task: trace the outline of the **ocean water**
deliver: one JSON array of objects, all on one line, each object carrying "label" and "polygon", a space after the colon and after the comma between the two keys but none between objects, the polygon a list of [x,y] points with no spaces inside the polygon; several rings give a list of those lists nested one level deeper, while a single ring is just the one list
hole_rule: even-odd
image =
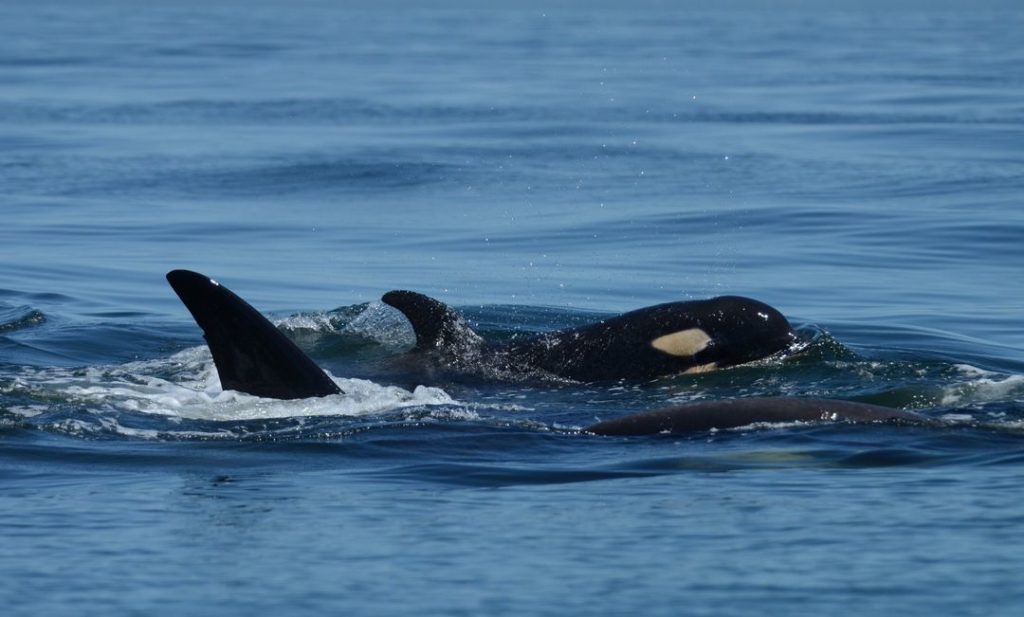
[{"label": "ocean water", "polygon": [[[1013,9],[897,10],[882,6],[770,11],[750,6],[715,12],[674,4],[489,10],[349,7],[343,3],[150,3],[7,2],[0,25],[0,560],[0,595],[5,615],[190,614],[701,615],[795,614],[1017,615],[1023,608],[1024,533],[1024,13]],[[800,330],[802,353],[729,370],[636,383],[587,384],[435,370],[404,361],[412,330],[379,296],[405,287],[458,306],[486,338],[503,339],[579,324],[645,305],[725,294],[749,295],[778,307]],[[282,402],[222,390],[200,332],[162,277],[176,267],[212,275],[270,316],[342,384],[344,396]],[[909,409],[951,421],[947,428],[788,424],[686,435],[612,438],[581,432],[591,422],[680,402],[757,395],[826,396]]]}]

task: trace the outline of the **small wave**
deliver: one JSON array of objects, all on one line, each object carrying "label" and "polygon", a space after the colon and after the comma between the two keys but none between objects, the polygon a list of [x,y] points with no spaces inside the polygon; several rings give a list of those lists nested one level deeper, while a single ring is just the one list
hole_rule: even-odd
[{"label": "small wave", "polygon": [[944,388],[940,405],[952,407],[1024,398],[1024,375],[998,373],[964,364],[954,366],[967,381],[952,384]]},{"label": "small wave", "polygon": [[[184,169],[175,182],[162,185],[168,190],[176,190],[176,184],[204,192],[212,190],[233,195],[261,195],[271,186],[276,194],[330,190],[349,191],[383,187],[394,189],[409,188],[444,180],[454,172],[444,164],[388,158],[386,154],[379,157],[323,159],[313,157],[285,163],[270,161],[261,164],[209,169]],[[142,180],[147,186],[160,180],[147,177]]]},{"label": "small wave", "polygon": [[[742,125],[876,126],[880,125],[1003,124],[1020,122],[1020,113],[1015,109],[966,114],[958,112],[944,113],[885,111],[823,111],[816,109],[773,110],[712,108],[700,109],[682,109],[675,106],[652,110],[643,106],[628,111],[617,107],[604,109],[556,108],[530,104],[522,105],[463,104],[453,105],[413,103],[402,105],[386,104],[367,99],[322,97],[220,100],[183,99],[151,103],[79,103],[51,102],[43,105],[34,100],[31,105],[16,102],[0,105],[0,117],[26,122],[79,122],[88,123],[161,122],[167,124],[215,123],[219,125],[259,123],[264,124],[290,124],[300,117],[306,123],[336,126],[338,122],[359,123],[418,123],[426,120],[486,123],[508,132],[507,123],[551,123],[559,127],[567,125],[579,133],[581,123],[638,122],[663,124],[674,123],[696,123]],[[60,66],[69,62],[91,62],[95,60],[66,57],[43,60],[44,65]]]},{"label": "small wave", "polygon": [[40,311],[28,306],[21,306],[12,308],[0,308],[0,332],[7,332],[30,327],[40,324],[46,321],[46,316]]}]

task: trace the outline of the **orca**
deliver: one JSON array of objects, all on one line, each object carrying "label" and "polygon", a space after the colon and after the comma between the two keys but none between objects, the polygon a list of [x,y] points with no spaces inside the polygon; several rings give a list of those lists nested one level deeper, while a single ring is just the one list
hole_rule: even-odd
[{"label": "orca", "polygon": [[745,398],[694,402],[647,412],[636,413],[594,424],[583,429],[587,433],[608,436],[632,436],[664,433],[673,434],[735,428],[760,423],[813,422],[888,423],[924,426],[941,426],[943,422],[918,413],[864,403],[831,399],[782,397],[753,397]]},{"label": "orca", "polygon": [[[295,399],[327,396],[344,393],[315,362],[248,303],[210,277],[186,270],[173,270],[166,278],[204,333],[223,388],[268,398]],[[693,303],[678,303],[643,309],[579,329],[542,336],[532,342],[511,343],[509,353],[544,363],[562,361],[576,353],[592,365],[608,360],[615,351],[642,360],[652,352],[635,350],[629,343],[648,341],[653,349],[660,349],[652,342],[668,335],[678,348],[704,340],[695,334],[664,334],[664,319],[672,320],[677,333],[696,328],[734,344],[720,329],[728,325],[748,327],[752,310],[756,318],[773,326],[779,340],[760,332],[754,343],[762,353],[793,338],[785,319],[773,309],[753,300],[727,297]],[[742,427],[757,423],[808,422],[894,423],[938,427],[943,422],[913,412],[842,400],[769,397],[695,402],[599,422],[584,428],[583,432],[606,436],[623,436],[694,432]],[[390,292],[385,298],[402,306],[418,319],[413,323],[419,345],[466,351],[487,347],[481,338],[469,329],[458,315],[440,302],[412,292]],[[748,349],[702,357],[703,348],[690,363],[706,360],[727,363],[756,355]],[[545,356],[534,348],[547,344],[577,349],[569,354]],[[601,333],[618,338],[606,347],[592,340]],[[722,310],[739,307],[740,315],[722,314],[706,316],[711,308]],[[681,310],[693,321],[677,318]],[[602,374],[632,374],[625,370]]]},{"label": "orca", "polygon": [[636,310],[578,328],[552,332],[502,344],[490,344],[471,329],[457,312],[439,301],[412,291],[397,290],[386,293],[382,301],[398,310],[410,321],[416,337],[414,352],[433,355],[452,366],[459,366],[468,357],[475,364],[489,364],[510,371],[526,374],[539,372],[579,382],[596,382],[618,380],[646,380],[674,374],[703,372],[747,363],[787,350],[798,338],[784,315],[764,302],[738,296],[724,296],[703,300],[667,303]]},{"label": "orca", "polygon": [[[417,340],[414,351],[437,354],[451,362],[497,364],[519,374],[538,372],[583,382],[629,379],[647,379],[678,373],[705,371],[754,361],[785,349],[797,339],[786,318],[771,306],[748,298],[727,296],[698,301],[669,303],[640,309],[579,328],[554,332],[494,346],[475,333],[457,312],[435,299],[410,291],[390,291],[382,300],[402,312],[411,322]],[[223,387],[264,397],[286,399],[326,396],[341,392],[337,385],[302,351],[248,303],[208,276],[185,270],[173,270],[166,278],[204,333]]]},{"label": "orca", "polygon": [[295,399],[325,396],[342,393],[336,383],[310,358],[258,311],[228,289],[209,277],[186,270],[173,270],[166,275],[167,280],[202,330],[216,367],[223,388],[274,399]]}]

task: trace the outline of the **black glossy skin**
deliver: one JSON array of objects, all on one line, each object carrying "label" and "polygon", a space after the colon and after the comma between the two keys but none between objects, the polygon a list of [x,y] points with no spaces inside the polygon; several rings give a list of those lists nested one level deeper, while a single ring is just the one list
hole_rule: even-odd
[{"label": "black glossy skin", "polygon": [[682,433],[741,427],[757,423],[803,422],[839,422],[872,423],[885,422],[938,427],[942,422],[917,413],[867,404],[840,400],[769,397],[722,400],[692,403],[646,412],[633,414],[595,424],[583,430],[598,435],[621,436],[646,435],[662,433]]},{"label": "black glossy skin", "polygon": [[[787,320],[779,311],[757,300],[736,296],[724,296],[706,300],[668,303],[636,310],[583,327],[551,333],[502,345],[488,345],[467,326],[455,312],[444,304],[415,292],[393,291],[383,297],[384,302],[397,308],[410,320],[417,335],[417,350],[445,353],[456,357],[472,351],[478,362],[492,356],[505,367],[515,367],[525,373],[540,370],[561,377],[583,382],[609,381],[621,379],[642,380],[694,370],[707,370],[747,363],[784,350],[797,339]],[[693,355],[674,355],[655,348],[651,343],[660,337],[696,328],[711,338],[706,348]]]},{"label": "black glossy skin", "polygon": [[[531,341],[509,345],[507,351],[523,362],[537,366],[553,374],[584,382],[623,379],[646,379],[681,373],[702,367],[721,368],[747,363],[784,350],[797,339],[787,320],[779,311],[759,301],[737,296],[724,296],[706,300],[669,303],[637,310],[581,328],[547,334]],[[704,331],[712,339],[706,348],[692,356],[676,356],[654,348],[651,342],[661,336],[696,328]]]},{"label": "black glossy skin", "polygon": [[263,397],[279,399],[294,399],[324,396],[341,393],[340,388],[301,350],[255,309],[231,291],[204,275],[184,270],[175,270],[167,274],[167,280],[202,329],[216,366],[222,386],[226,390],[235,390]]},{"label": "black glossy skin", "polygon": [[[636,375],[646,376],[687,365],[650,356],[649,341],[670,331],[699,327],[713,337],[715,345],[697,354],[693,362],[716,362],[723,366],[745,362],[781,349],[792,340],[792,332],[782,315],[762,303],[743,298],[723,297],[704,301],[661,305],[629,313],[582,328],[559,332],[503,347],[496,353],[523,359],[564,375],[612,378]],[[267,398],[288,399],[328,396],[342,391],[308,356],[249,304],[205,275],[178,269],[167,274],[167,279],[204,332],[223,387]],[[643,413],[633,414],[591,425],[583,430],[596,435],[620,436],[680,433],[740,427],[760,422],[767,423],[801,421],[890,422],[937,427],[943,423],[916,413],[859,403],[828,399],[750,398],[692,403]],[[460,316],[442,303],[413,292],[391,292],[383,299],[408,315],[417,333],[419,351],[444,350],[471,354],[488,346],[464,324]]]}]

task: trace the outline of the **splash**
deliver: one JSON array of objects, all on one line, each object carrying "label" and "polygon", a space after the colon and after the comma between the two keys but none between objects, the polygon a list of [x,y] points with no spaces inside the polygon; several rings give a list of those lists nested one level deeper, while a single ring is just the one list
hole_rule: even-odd
[{"label": "splash", "polygon": [[965,380],[951,385],[944,388],[941,402],[943,406],[960,406],[1024,398],[1024,375],[1012,374],[1008,375],[989,371],[966,364],[959,364],[954,367]]},{"label": "splash", "polygon": [[294,337],[299,338],[309,337],[316,338],[325,335],[338,334],[344,336],[368,341],[391,348],[411,347],[415,342],[415,336],[409,322],[392,308],[380,302],[364,304],[339,308],[328,312],[300,313],[281,319],[272,320],[274,324]]},{"label": "splash", "polygon": [[7,409],[28,418],[56,409],[84,409],[96,413],[122,412],[160,416],[173,420],[237,421],[316,416],[359,416],[379,414],[403,408],[458,404],[440,388],[419,386],[411,391],[360,379],[332,378],[345,393],[321,398],[286,401],[262,398],[234,391],[223,391],[208,351],[204,346],[181,351],[168,358],[108,366],[73,369],[23,369],[17,376],[0,383],[0,391],[21,400]]}]

